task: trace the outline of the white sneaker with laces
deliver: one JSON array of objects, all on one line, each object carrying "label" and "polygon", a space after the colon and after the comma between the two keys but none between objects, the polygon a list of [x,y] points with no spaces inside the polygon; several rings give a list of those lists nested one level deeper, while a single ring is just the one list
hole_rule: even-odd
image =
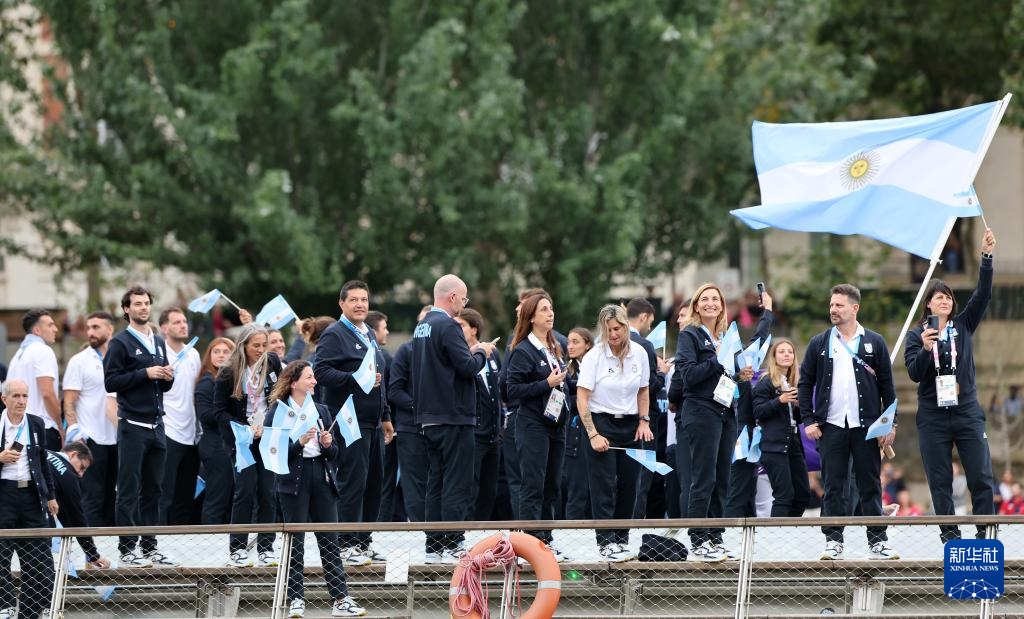
[{"label": "white sneaker with laces", "polygon": [[292,599],[287,617],[293,619],[299,619],[304,617],[305,607],[305,603],[303,599]]},{"label": "white sneaker with laces", "polygon": [[363,616],[367,614],[366,609],[359,606],[351,596],[346,596],[340,600],[336,600],[332,608],[331,617],[352,617]]},{"label": "white sneaker with laces", "polygon": [[725,556],[727,560],[739,560],[739,555],[729,548],[722,543],[716,543],[715,547],[719,552]]},{"label": "white sneaker with laces", "polygon": [[365,547],[361,549],[361,554],[369,558],[370,558],[371,562],[381,564],[387,562],[387,558],[382,554],[378,552],[370,547]]},{"label": "white sneaker with laces", "polygon": [[120,556],[119,567],[126,568],[147,568],[153,566],[153,562],[133,551],[130,551]]},{"label": "white sneaker with laces", "polygon": [[820,556],[820,560],[842,560],[844,550],[842,542],[832,541],[828,541],[824,550]]},{"label": "white sneaker with laces", "polygon": [[622,562],[628,560],[627,553],[623,552],[622,547],[617,544],[609,544],[599,548],[599,553],[603,560],[612,563]]},{"label": "white sneaker with laces", "polygon": [[425,564],[441,564],[442,552],[436,552],[426,551],[425,554]]},{"label": "white sneaker with laces", "polygon": [[252,567],[253,563],[249,557],[248,553],[245,549],[232,552],[226,564],[230,567],[237,567],[241,568],[246,567]]},{"label": "white sneaker with laces", "polygon": [[631,550],[629,546],[624,544],[615,544],[617,550],[620,557],[620,561],[630,561],[638,559],[638,555],[635,551]]},{"label": "white sneaker with laces", "polygon": [[546,546],[548,550],[552,553],[557,563],[567,562],[572,560],[569,556],[563,553],[556,547],[552,544],[547,544]]},{"label": "white sneaker with laces", "polygon": [[697,562],[701,562],[714,563],[721,562],[726,560],[726,555],[719,550],[712,542],[706,541],[700,545],[693,547],[689,555],[690,560]]},{"label": "white sneaker with laces", "polygon": [[441,552],[440,563],[446,565],[456,565],[459,563],[459,559],[465,552],[464,548],[460,547],[453,549],[446,549]]},{"label": "white sneaker with laces", "polygon": [[355,547],[348,547],[342,549],[340,553],[341,558],[345,566],[363,566],[371,563],[371,559],[363,554],[359,548]]},{"label": "white sneaker with laces", "polygon": [[879,542],[870,546],[869,559],[884,560],[897,560],[900,558],[898,553],[887,544],[887,542]]},{"label": "white sneaker with laces", "polygon": [[275,556],[273,552],[264,551],[258,553],[258,557],[257,566],[262,567],[275,567],[279,566],[279,559]]},{"label": "white sneaker with laces", "polygon": [[154,566],[171,567],[175,567],[180,566],[178,562],[170,558],[158,551],[155,550],[145,554],[145,558],[149,560]]},{"label": "white sneaker with laces", "polygon": [[16,612],[16,607],[8,607],[0,610],[0,619],[14,619]]}]

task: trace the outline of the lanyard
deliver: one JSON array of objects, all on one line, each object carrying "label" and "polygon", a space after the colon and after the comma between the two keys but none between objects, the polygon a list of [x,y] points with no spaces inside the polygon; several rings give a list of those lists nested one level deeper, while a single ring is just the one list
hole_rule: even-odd
[{"label": "lanyard", "polygon": [[706,326],[702,325],[701,324],[701,328],[705,333],[711,341],[713,346],[717,349],[720,343],[720,340],[716,338]]},{"label": "lanyard", "polygon": [[[857,345],[855,349],[851,349],[843,340],[836,327],[832,327],[832,333],[834,336],[857,364],[859,365],[872,376],[876,376],[876,373],[874,369],[860,358],[854,351],[859,345],[861,337],[859,335],[855,338]],[[829,357],[832,358],[832,347],[830,344],[829,349]]]},{"label": "lanyard", "polygon": [[129,325],[127,331],[137,339],[152,356],[156,356],[155,341],[155,336],[151,335],[149,339]]},{"label": "lanyard", "polygon": [[553,371],[562,371],[562,367],[559,361],[547,347],[544,343],[542,343],[532,332],[528,337],[528,338],[532,344],[544,354]]},{"label": "lanyard", "polygon": [[340,320],[345,326],[359,337],[363,341],[364,341],[369,349],[373,350],[377,348],[375,340],[370,340],[369,333],[364,333],[357,328],[352,322],[343,315],[342,314]]},{"label": "lanyard", "polygon": [[[23,417],[23,421],[19,427],[18,431],[14,437],[12,442],[19,442],[22,434],[26,434],[26,439],[25,445],[30,444],[30,436],[25,432],[28,425],[28,421],[27,417]],[[7,419],[5,415],[4,423],[9,428],[14,428],[9,419]],[[6,435],[6,428],[5,433]]]},{"label": "lanyard", "polygon": [[94,353],[96,354],[102,364],[103,361],[103,355],[98,348],[93,348]]},{"label": "lanyard", "polygon": [[[955,339],[951,325],[947,324],[945,331],[950,345],[951,365],[952,374],[955,374],[957,367],[957,351]],[[941,373],[941,368],[939,356],[939,346],[942,338],[934,343],[932,350],[933,357],[937,375]]]},{"label": "lanyard", "polygon": [[38,343],[43,343],[45,346],[45,340],[38,336],[33,334],[27,334],[20,346],[18,351],[15,356],[15,360],[23,354],[24,350],[28,348],[31,344]]}]

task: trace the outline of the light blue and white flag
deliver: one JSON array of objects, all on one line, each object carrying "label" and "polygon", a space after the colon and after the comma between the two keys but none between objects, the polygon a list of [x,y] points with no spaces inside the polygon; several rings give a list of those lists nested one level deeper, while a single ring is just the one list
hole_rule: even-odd
[{"label": "light blue and white flag", "polygon": [[357,440],[361,439],[361,432],[358,425],[358,421],[354,407],[353,395],[350,395],[337,414],[334,422],[338,424],[339,432],[344,439],[347,447]]},{"label": "light blue and white flag", "polygon": [[938,256],[950,218],[975,216],[982,213],[972,183],[1010,98],[1008,94],[1003,100],[960,109],[912,117],[846,122],[777,124],[755,122],[752,129],[754,158],[761,192],[761,205],[730,212],[753,229],[772,227],[796,231],[865,235],[927,259]]},{"label": "light blue and white flag", "polygon": [[198,336],[194,336],[186,345],[182,350],[178,352],[174,360],[172,361],[171,366],[175,365],[183,359],[195,346],[199,340]]},{"label": "light blue and white flag", "polygon": [[292,429],[295,425],[298,419],[297,409],[300,408],[290,397],[287,405],[282,400],[278,400],[273,416],[273,426],[288,429]]},{"label": "light blue and white flag", "polygon": [[283,296],[279,294],[273,299],[263,306],[261,310],[254,319],[255,323],[261,325],[269,325],[274,329],[280,329],[296,318],[297,320],[297,315],[287,302]]},{"label": "light blue and white flag", "polygon": [[313,401],[312,395],[307,395],[302,405],[297,412],[296,419],[293,426],[289,430],[289,437],[292,441],[296,441],[309,430],[317,425],[319,418],[319,413]]},{"label": "light blue and white flag", "polygon": [[868,440],[885,436],[892,432],[896,414],[898,399],[895,399],[876,421],[870,425],[867,431],[865,439]]},{"label": "light blue and white flag", "polygon": [[264,427],[259,449],[262,460],[265,468],[280,475],[289,475],[288,456],[288,450],[290,442],[289,435],[289,430],[278,427]]},{"label": "light blue and white flag", "polygon": [[231,421],[230,426],[235,438],[235,449],[236,453],[235,464],[236,471],[240,472],[246,468],[255,464],[255,459],[252,454],[250,449],[254,438],[253,430],[250,426]]},{"label": "light blue and white flag", "polygon": [[749,455],[750,439],[747,426],[744,426],[739,433],[734,448],[734,452],[732,462],[745,459]]},{"label": "light blue and white flag", "polygon": [[666,344],[666,322],[662,321],[651,330],[646,338],[650,342],[651,342],[655,349],[664,348]]},{"label": "light blue and white flag", "polygon": [[736,374],[735,358],[736,354],[742,350],[742,344],[735,320],[730,325],[721,340],[717,356],[719,362],[725,369],[727,375],[732,376]]},{"label": "light blue and white flag", "polygon": [[354,379],[365,394],[369,394],[372,390],[376,381],[377,368],[376,363],[376,355],[375,348],[369,347],[360,366],[353,375]]},{"label": "light blue and white flag", "polygon": [[88,436],[83,432],[80,426],[76,423],[67,426],[65,436],[65,444],[77,441],[82,441],[84,442],[88,440]]},{"label": "light blue and white flag", "polygon": [[762,430],[760,426],[754,426],[753,434],[750,439],[750,443],[746,460],[751,463],[758,463],[761,457],[761,451],[760,444],[762,436]]},{"label": "light blue and white flag", "polygon": [[206,486],[206,483],[203,477],[199,476],[196,480],[196,484],[194,494],[194,499],[198,498],[204,491]]},{"label": "light blue and white flag", "polygon": [[742,367],[750,366],[752,369],[757,370],[759,365],[758,361],[760,346],[760,339],[758,336],[739,356],[738,360]]},{"label": "light blue and white flag", "polygon": [[223,294],[218,289],[214,289],[193,300],[188,304],[187,309],[192,312],[203,313],[209,312],[217,303]]},{"label": "light blue and white flag", "polygon": [[109,585],[107,586],[98,586],[94,587],[102,602],[108,602],[114,594],[116,589],[116,585]]},{"label": "light blue and white flag", "polygon": [[656,452],[651,450],[628,448],[624,450],[627,456],[635,460],[649,470],[656,473],[663,475],[670,473],[673,469],[668,464],[656,461]]},{"label": "light blue and white flag", "polygon": [[759,351],[758,356],[758,360],[757,364],[754,368],[755,370],[759,368],[764,362],[767,357],[769,352],[772,339],[772,335],[770,333],[762,345]]}]

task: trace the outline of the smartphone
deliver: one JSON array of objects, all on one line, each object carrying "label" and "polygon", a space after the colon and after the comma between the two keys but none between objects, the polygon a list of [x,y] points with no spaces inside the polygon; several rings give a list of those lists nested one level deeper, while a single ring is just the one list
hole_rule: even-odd
[{"label": "smartphone", "polygon": [[756,285],[758,296],[759,305],[763,305],[763,295],[765,291],[765,286],[764,282],[758,282]]},{"label": "smartphone", "polygon": [[23,450],[24,446],[24,445],[17,441],[14,441],[11,446],[10,449],[17,452],[21,452]]},{"label": "smartphone", "polygon": [[933,329],[937,331],[939,328],[939,319],[937,315],[927,315],[927,329]]}]

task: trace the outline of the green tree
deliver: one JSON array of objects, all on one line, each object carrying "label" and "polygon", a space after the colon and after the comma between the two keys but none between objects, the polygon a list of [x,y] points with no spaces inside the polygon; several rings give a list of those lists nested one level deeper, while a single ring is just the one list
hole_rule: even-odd
[{"label": "green tree", "polygon": [[[382,292],[408,281],[425,288],[443,271],[457,271],[469,282],[475,304],[504,327],[509,299],[524,285],[544,285],[554,294],[561,324],[588,320],[617,275],[649,276],[692,260],[718,257],[736,235],[727,210],[756,200],[749,136],[750,120],[828,120],[862,97],[870,66],[819,40],[831,3],[826,0],[736,1],[601,0],[590,2],[468,0],[337,3],[324,0],[240,0],[214,8],[196,0],[162,3],[33,1],[38,13],[5,19],[0,36],[0,80],[21,97],[7,100],[0,140],[0,189],[7,203],[27,215],[52,244],[41,257],[70,270],[142,259],[200,274],[245,304],[256,305],[278,292],[297,299],[329,299],[342,279],[360,277]],[[21,76],[28,61],[43,62],[47,87],[64,109],[30,144],[15,143],[16,101],[44,105]],[[18,54],[15,39],[30,36],[45,14],[61,64]]]}]

